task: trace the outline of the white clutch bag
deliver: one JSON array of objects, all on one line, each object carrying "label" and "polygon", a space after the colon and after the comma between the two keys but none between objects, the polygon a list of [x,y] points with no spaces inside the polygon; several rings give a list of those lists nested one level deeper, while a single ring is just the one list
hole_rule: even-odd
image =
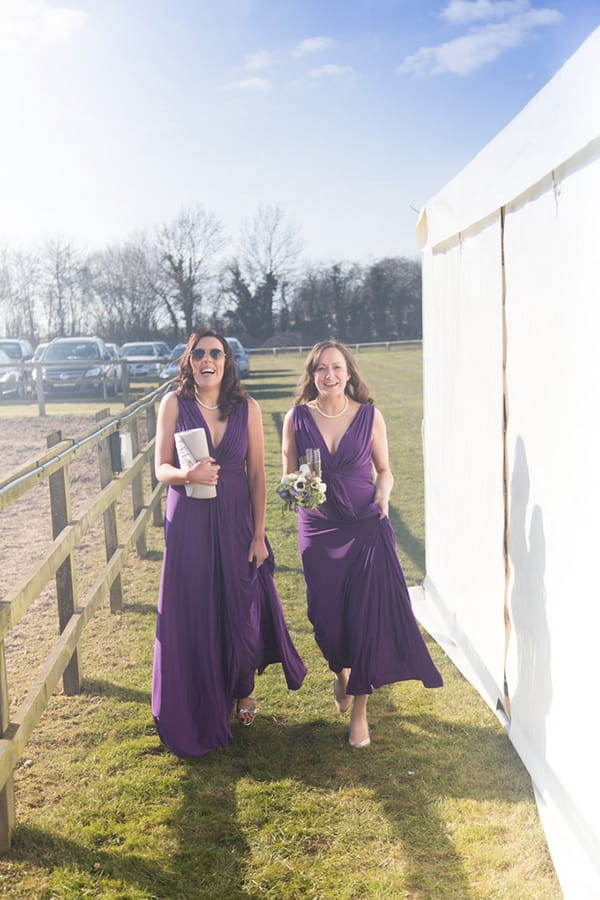
[{"label": "white clutch bag", "polygon": [[[180,463],[182,468],[189,468],[199,460],[210,456],[204,427],[192,429],[175,433],[175,443]],[[195,483],[184,486],[187,496],[200,499],[204,499],[216,497],[217,493],[215,486]]]}]

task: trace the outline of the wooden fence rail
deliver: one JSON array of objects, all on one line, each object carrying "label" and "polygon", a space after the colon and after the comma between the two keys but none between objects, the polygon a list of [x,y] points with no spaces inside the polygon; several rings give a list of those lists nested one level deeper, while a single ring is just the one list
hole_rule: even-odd
[{"label": "wooden fence rail", "polygon": [[[48,437],[49,448],[39,459],[28,462],[10,477],[0,481],[0,510],[4,509],[41,481],[49,480],[53,541],[49,549],[28,574],[0,600],[0,854],[9,850],[15,819],[13,772],[61,677],[65,693],[72,695],[81,690],[81,675],[78,657],[78,645],[85,626],[105,599],[109,596],[112,613],[122,608],[120,574],[134,546],[139,557],[146,553],[146,530],[150,522],[160,525],[163,485],[156,481],[153,464],[157,402],[168,387],[162,386],[111,418],[105,409],[93,429],[76,439],[63,439],[59,432]],[[8,633],[22,618],[54,575],[56,583],[60,637],[37,672],[26,695],[15,712],[10,714],[10,693],[7,674],[5,640]],[[77,520],[73,520],[70,505],[68,467],[75,456],[97,446],[101,490],[89,503]],[[78,601],[76,591],[75,550],[85,534],[101,519],[103,523],[106,560],[85,597]],[[128,487],[131,491],[132,522],[125,537],[118,536],[116,503]],[[130,467],[121,470],[121,435],[125,425],[131,438],[132,459]],[[139,422],[145,416],[146,443],[140,448]],[[150,496],[146,499],[143,492],[150,475]]]}]

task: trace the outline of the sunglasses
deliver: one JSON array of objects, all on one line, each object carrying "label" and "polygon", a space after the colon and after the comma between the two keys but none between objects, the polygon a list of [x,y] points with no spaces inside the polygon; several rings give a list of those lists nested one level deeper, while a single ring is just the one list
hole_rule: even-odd
[{"label": "sunglasses", "polygon": [[190,355],[193,360],[201,360],[208,354],[212,359],[217,360],[221,359],[224,354],[224,350],[216,348],[212,348],[207,351],[202,348],[197,348],[192,350]]}]

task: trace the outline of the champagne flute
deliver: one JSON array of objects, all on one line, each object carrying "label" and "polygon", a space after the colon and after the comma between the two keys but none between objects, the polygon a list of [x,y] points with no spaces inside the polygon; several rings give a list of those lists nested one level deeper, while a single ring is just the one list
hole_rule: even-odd
[{"label": "champagne flute", "polygon": [[320,450],[317,448],[306,448],[306,463],[309,467],[311,474],[321,477],[321,465]]}]

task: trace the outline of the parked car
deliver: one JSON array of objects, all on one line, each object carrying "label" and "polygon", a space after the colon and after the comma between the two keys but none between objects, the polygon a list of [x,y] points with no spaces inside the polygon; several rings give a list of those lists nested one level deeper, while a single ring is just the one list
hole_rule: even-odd
[{"label": "parked car", "polygon": [[[35,347],[31,361],[31,363],[36,364],[41,363],[44,352],[48,345],[48,342],[41,342]],[[37,365],[32,368],[31,376],[32,380],[32,391],[38,390],[37,389],[38,366]]]},{"label": "parked car", "polygon": [[160,373],[161,380],[169,380],[176,377],[179,372],[179,361],[187,345],[185,341],[177,344],[170,353],[169,360]]},{"label": "parked car", "polygon": [[18,377],[17,394],[23,398],[29,392],[31,384],[31,373],[22,364],[31,361],[33,354],[33,348],[29,340],[23,339],[4,338],[0,340],[0,350],[5,353],[11,362],[19,364],[17,368]]},{"label": "parked car", "polygon": [[248,352],[237,338],[233,337],[227,337],[226,339],[233,352],[235,361],[240,377],[247,377],[250,373],[250,364]]},{"label": "parked car", "polygon": [[163,341],[154,342],[159,351],[159,355],[164,358],[169,358],[171,353],[171,349],[167,343]]},{"label": "parked car", "polygon": [[0,341],[0,349],[6,353],[11,359],[17,362],[26,362],[32,359],[33,353],[33,348],[30,342],[24,339],[2,338]]},{"label": "parked car", "polygon": [[108,354],[114,364],[114,378],[117,380],[114,386],[114,392],[116,393],[121,390],[122,384],[122,365],[120,361],[120,353],[118,345],[115,343],[109,342],[105,342],[105,346]]},{"label": "parked car", "polygon": [[40,342],[36,347],[33,353],[31,362],[37,362],[41,360],[43,353],[48,345],[48,342]]},{"label": "parked car", "polygon": [[[160,352],[156,343],[148,341],[149,342],[129,342],[122,345],[120,351],[121,358],[126,358],[128,361],[128,372],[130,380],[137,380],[150,379],[159,377],[162,366],[160,359],[163,354]],[[131,362],[131,360],[139,358],[139,362]]]},{"label": "parked car", "polygon": [[22,384],[21,379],[22,370],[14,365],[14,361],[2,350],[0,350],[0,400],[6,396],[13,396],[15,397],[22,396],[21,391]]},{"label": "parked car", "polygon": [[79,393],[116,391],[115,372],[114,364],[110,357],[103,340],[97,337],[75,337],[73,338],[54,338],[48,345],[43,354],[43,361],[42,375],[45,392]]}]

